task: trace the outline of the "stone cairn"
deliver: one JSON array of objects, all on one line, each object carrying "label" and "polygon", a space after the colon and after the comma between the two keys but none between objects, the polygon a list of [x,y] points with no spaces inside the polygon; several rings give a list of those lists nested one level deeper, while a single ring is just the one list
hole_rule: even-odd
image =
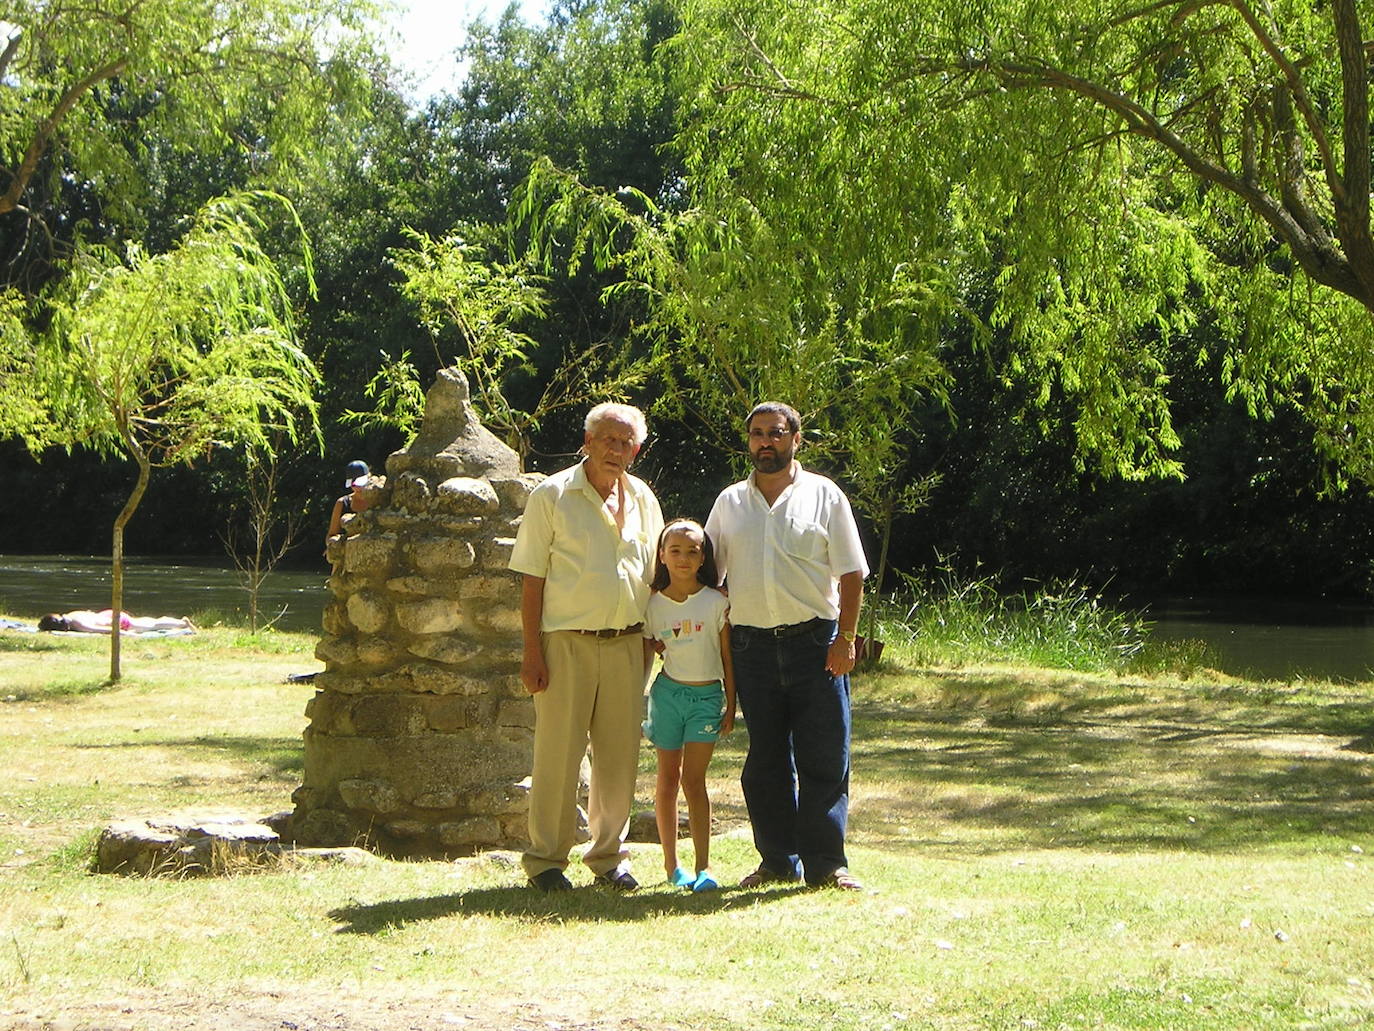
[{"label": "stone cairn", "polygon": [[300,845],[334,846],[360,844],[394,856],[449,856],[524,846],[534,707],[520,680],[519,577],[506,569],[525,500],[541,475],[520,473],[518,455],[480,424],[470,404],[467,382],[457,370],[443,370],[427,396],[423,426],[412,445],[389,456],[385,486],[374,487],[369,509],[345,518],[343,533],[329,545],[332,601],[325,610],[317,656],[327,667],[313,679],[317,692],[306,708],[303,784],[293,795],[292,835]]}]

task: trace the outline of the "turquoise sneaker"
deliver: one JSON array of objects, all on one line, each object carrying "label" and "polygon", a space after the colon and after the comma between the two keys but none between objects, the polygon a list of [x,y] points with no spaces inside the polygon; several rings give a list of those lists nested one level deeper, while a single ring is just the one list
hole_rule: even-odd
[{"label": "turquoise sneaker", "polygon": [[719,890],[719,884],[708,869],[699,872],[691,885],[692,892],[705,892]]},{"label": "turquoise sneaker", "polygon": [[695,880],[694,876],[683,868],[677,867],[668,879],[669,883],[678,887],[693,888]]}]

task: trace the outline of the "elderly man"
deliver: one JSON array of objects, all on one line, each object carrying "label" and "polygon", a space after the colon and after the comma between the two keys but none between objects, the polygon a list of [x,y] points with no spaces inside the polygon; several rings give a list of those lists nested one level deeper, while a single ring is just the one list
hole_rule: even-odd
[{"label": "elderly man", "polygon": [[750,737],[741,782],[761,863],[739,883],[748,889],[774,881],[806,880],[809,885],[858,890],[863,886],[849,871],[845,849],[850,765],[849,673],[855,662],[855,635],[867,565],[848,498],[831,480],[803,469],[794,456],[801,442],[800,418],[794,408],[770,401],[757,406],[747,418],[748,448],[755,472],[720,493],[705,526],[715,545],[718,570],[728,584],[731,607],[731,645],[737,692]]},{"label": "elderly man", "polygon": [[522,861],[531,886],[544,891],[563,891],[572,887],[564,873],[574,840],[579,768],[591,741],[591,778],[588,817],[592,843],[582,858],[597,883],[620,890],[636,889],[624,843],[636,780],[646,667],[641,632],[662,517],[658,501],[646,483],[627,473],[647,434],[643,413],[628,405],[602,404],[586,416],[582,462],[542,480],[528,498],[509,567],[522,574],[523,684],[534,696],[536,719],[533,774],[529,803],[530,847]]}]

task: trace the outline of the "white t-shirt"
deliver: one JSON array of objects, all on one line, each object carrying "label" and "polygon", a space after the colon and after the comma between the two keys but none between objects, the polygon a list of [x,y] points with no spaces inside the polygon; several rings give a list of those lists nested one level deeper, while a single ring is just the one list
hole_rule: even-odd
[{"label": "white t-shirt", "polygon": [[832,480],[801,468],[798,463],[795,477],[770,508],[751,477],[724,489],[716,500],[705,527],[713,542],[717,568],[729,587],[733,625],[769,628],[806,622],[815,618],[837,619],[839,611],[838,577],[856,571],[865,577],[869,570],[848,499]]},{"label": "white t-shirt", "polygon": [[721,650],[721,630],[726,624],[730,603],[719,591],[705,586],[680,603],[659,592],[651,594],[646,611],[644,637],[664,643],[663,660],[665,673],[671,678],[680,682],[708,682],[722,679],[724,674]]}]

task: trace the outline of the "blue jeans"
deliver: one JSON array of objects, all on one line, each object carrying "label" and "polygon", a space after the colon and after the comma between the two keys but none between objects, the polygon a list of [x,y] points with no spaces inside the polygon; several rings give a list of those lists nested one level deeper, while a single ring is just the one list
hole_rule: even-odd
[{"label": "blue jeans", "polygon": [[835,620],[815,619],[787,637],[744,626],[731,627],[731,646],[736,689],[750,738],[741,782],[762,866],[780,876],[820,883],[837,869],[848,865],[845,853],[849,785],[851,720],[848,675],[836,677],[825,669],[826,654],[838,628]]}]

